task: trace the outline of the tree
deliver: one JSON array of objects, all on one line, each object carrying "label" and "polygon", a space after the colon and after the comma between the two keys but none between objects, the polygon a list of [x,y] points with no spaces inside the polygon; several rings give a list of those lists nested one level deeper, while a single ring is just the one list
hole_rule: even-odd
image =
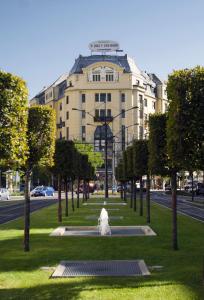
[{"label": "tree", "polygon": [[4,72],[0,70],[0,165],[3,165],[5,167],[18,167],[25,164],[26,159],[28,150],[26,137],[27,127],[28,94],[28,92],[25,81],[20,78],[9,73]]},{"label": "tree", "polygon": [[134,140],[133,143],[133,157],[134,175],[135,177],[139,177],[140,183],[140,216],[144,215],[143,214],[143,185],[142,176],[148,174],[148,151],[147,140]]},{"label": "tree", "polygon": [[[149,154],[148,163],[148,168],[149,172],[148,173],[152,175],[158,175],[165,176],[169,173],[168,167],[166,139],[166,124],[167,118],[166,114],[153,114],[149,116],[149,131],[148,150]],[[150,201],[149,198],[148,192],[147,194],[147,203],[151,202]],[[148,205],[149,214],[150,214],[149,203]],[[150,185],[149,179],[148,177],[148,185]],[[147,191],[149,190],[147,187]]]},{"label": "tree", "polygon": [[28,115],[28,127],[27,138],[29,150],[28,152],[28,156],[25,167],[25,216],[24,239],[24,251],[29,251],[30,220],[30,182],[32,170],[34,167],[39,165],[44,166],[53,166],[53,157],[55,149],[55,115],[54,111],[50,107],[44,106],[34,106],[29,108]]},{"label": "tree", "polygon": [[56,146],[54,158],[54,165],[53,170],[56,175],[57,175],[58,179],[58,221],[62,223],[62,215],[61,196],[61,192],[62,180],[64,180],[65,188],[65,205],[66,203],[65,211],[65,215],[68,216],[68,191],[67,184],[68,186],[68,181],[73,175],[75,171],[74,166],[75,168],[75,159],[76,161],[75,153],[76,151],[74,147],[74,142],[60,139],[57,140],[56,141]]},{"label": "tree", "polygon": [[[131,182],[131,187],[130,204],[130,208],[134,207],[133,206],[133,202],[135,187],[134,173],[133,160],[133,146],[130,146],[125,150],[127,162],[127,169],[126,167],[127,172],[127,176],[128,178]],[[135,210],[136,209],[136,205],[134,205]]]},{"label": "tree", "polygon": [[121,200],[122,198],[125,202],[126,201],[125,192],[124,194],[125,187],[125,183],[127,180],[126,176],[125,178],[124,169],[124,164],[123,159],[120,159],[118,164],[115,170],[115,172],[116,180],[120,182],[121,184]]},{"label": "tree", "polygon": [[173,212],[173,249],[178,250],[177,231],[177,216],[176,211],[177,201],[176,188],[177,190],[176,177],[177,172],[181,170],[188,170],[192,172],[200,166],[203,151],[204,135],[204,67],[199,67],[199,66],[193,69],[188,69],[175,71],[169,76],[167,88],[168,97],[170,100],[167,124],[167,149],[171,171],[172,196]]}]

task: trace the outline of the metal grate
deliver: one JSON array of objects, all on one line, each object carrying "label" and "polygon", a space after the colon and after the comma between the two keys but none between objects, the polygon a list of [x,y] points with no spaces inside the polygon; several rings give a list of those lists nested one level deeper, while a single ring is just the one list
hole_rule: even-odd
[{"label": "metal grate", "polygon": [[119,261],[62,261],[59,265],[54,272],[51,277],[55,278],[58,277],[70,277],[93,276],[142,276],[150,274],[143,260],[122,261],[118,260]]}]

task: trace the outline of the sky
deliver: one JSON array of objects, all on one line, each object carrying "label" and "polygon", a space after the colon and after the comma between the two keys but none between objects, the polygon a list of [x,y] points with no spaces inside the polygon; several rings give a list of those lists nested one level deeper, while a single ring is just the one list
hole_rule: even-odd
[{"label": "sky", "polygon": [[173,70],[192,67],[204,64],[204,0],[148,0],[144,1],[132,0],[53,0],[0,0],[0,69],[13,73],[21,77],[27,82],[30,98],[39,92],[44,86],[48,86],[58,78],[61,74],[69,72],[79,54],[90,55],[88,44],[93,41],[100,40],[113,40],[119,42],[121,49],[134,59],[139,68],[150,73],[155,73],[161,79],[165,81]]}]

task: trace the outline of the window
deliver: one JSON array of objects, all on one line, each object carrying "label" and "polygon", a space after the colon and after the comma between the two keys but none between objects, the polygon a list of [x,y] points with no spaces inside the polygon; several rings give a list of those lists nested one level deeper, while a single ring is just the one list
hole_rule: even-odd
[{"label": "window", "polygon": [[143,104],[143,96],[141,95],[139,95],[139,100],[140,104]]},{"label": "window", "polygon": [[122,118],[125,118],[125,110],[123,109],[122,108],[121,113]]},{"label": "window", "polygon": [[125,102],[125,94],[123,92],[121,95],[121,102]]},{"label": "window", "polygon": [[60,116],[60,125],[62,122],[62,118]]},{"label": "window", "polygon": [[143,139],[143,127],[141,126],[139,126],[139,138],[142,139]]},{"label": "window", "polygon": [[99,94],[97,94],[99,93],[95,94],[95,102],[99,102]]},{"label": "window", "polygon": [[69,140],[69,127],[66,127],[66,139]]},{"label": "window", "polygon": [[106,81],[113,81],[114,79],[114,78],[113,74],[106,74]]},{"label": "window", "polygon": [[111,115],[111,109],[107,109],[107,116],[110,117]]},{"label": "window", "polygon": [[[96,109],[95,112],[95,117],[105,117],[106,116],[105,113],[105,109]],[[111,117],[111,109],[107,109],[107,117]]]},{"label": "window", "polygon": [[86,137],[86,127],[84,126],[82,126],[82,141],[85,141]]},{"label": "window", "polygon": [[68,121],[69,117],[69,111],[67,111],[66,114],[66,118]]},{"label": "window", "polygon": [[69,96],[66,96],[66,104],[69,104]]},{"label": "window", "polygon": [[142,120],[143,118],[143,110],[139,110],[139,115]]},{"label": "window", "polygon": [[108,93],[107,96],[107,101],[110,102],[111,102],[111,93]]},{"label": "window", "polygon": [[96,109],[95,112],[95,117],[99,117],[99,109]]},{"label": "window", "polygon": [[111,93],[106,93],[108,94],[104,93],[99,93],[101,94],[97,93],[95,95],[95,102],[107,102],[105,101],[111,102]]},{"label": "window", "polygon": [[60,112],[62,109],[62,103],[60,103]]},{"label": "window", "polygon": [[156,102],[153,101],[152,104],[152,108],[155,109],[156,107]]},{"label": "window", "polygon": [[105,117],[105,109],[100,109],[100,115],[101,117]]},{"label": "window", "polygon": [[62,132],[60,130],[60,139],[62,139]]},{"label": "window", "polygon": [[147,107],[147,99],[145,97],[144,102],[144,106]]},{"label": "window", "polygon": [[98,74],[93,74],[93,81],[100,81],[100,75]]},{"label": "window", "polygon": [[84,94],[82,94],[81,97],[82,103],[85,103],[86,99],[86,95]]},{"label": "window", "polygon": [[100,96],[100,102],[105,102],[106,100],[106,94],[105,93],[101,93]]},{"label": "window", "polygon": [[85,118],[86,116],[85,110],[82,110],[82,118]]}]

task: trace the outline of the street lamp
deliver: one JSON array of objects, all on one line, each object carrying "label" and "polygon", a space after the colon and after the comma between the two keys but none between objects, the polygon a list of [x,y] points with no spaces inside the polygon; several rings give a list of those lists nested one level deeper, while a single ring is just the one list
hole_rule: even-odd
[{"label": "street lamp", "polygon": [[[122,114],[131,110],[139,108],[137,107],[139,106],[134,106],[126,110],[122,111],[118,114],[112,117],[111,120],[112,121],[107,121],[106,104],[106,100],[105,102],[105,112],[104,121],[101,125],[105,127],[105,199],[109,198],[108,197],[108,164],[107,166],[108,158],[108,138],[107,134],[108,126],[113,120]],[[94,116],[88,112],[85,111],[80,109],[74,108],[72,108],[72,110],[79,111],[83,111],[87,114],[93,117],[94,119]],[[93,124],[87,123],[87,125],[94,126]]]}]

